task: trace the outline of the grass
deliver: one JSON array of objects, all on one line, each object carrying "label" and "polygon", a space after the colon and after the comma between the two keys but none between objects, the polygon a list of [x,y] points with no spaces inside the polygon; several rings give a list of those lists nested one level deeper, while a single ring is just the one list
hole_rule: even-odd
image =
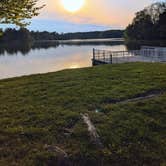
[{"label": "grass", "polygon": [[[111,165],[116,166],[120,165],[135,166],[149,165],[151,166],[166,165],[166,75],[166,64],[154,63],[128,63],[117,65],[106,65],[90,68],[71,70],[66,70],[58,72],[3,80],[0,81],[0,165],[40,166],[51,165],[78,165],[82,166],[101,165],[107,166]],[[92,121],[96,127],[104,147],[103,149],[98,148],[91,140],[87,128],[82,119],[80,113],[88,113]],[[163,94],[153,98],[132,102],[111,104],[110,101],[119,100],[124,100],[154,90],[162,90]],[[68,155],[68,159],[66,159],[56,152],[46,150],[44,145],[57,146],[64,150]],[[101,111],[96,113],[96,109]]]}]

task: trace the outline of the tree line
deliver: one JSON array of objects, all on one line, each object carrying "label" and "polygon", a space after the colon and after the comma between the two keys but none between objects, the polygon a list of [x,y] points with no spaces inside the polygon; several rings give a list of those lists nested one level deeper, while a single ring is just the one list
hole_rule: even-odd
[{"label": "tree line", "polygon": [[123,36],[124,30],[109,30],[105,31],[100,31],[84,32],[68,33],[61,34],[59,37],[59,39],[65,40],[76,39],[94,39],[109,38],[122,38]]},{"label": "tree line", "polygon": [[45,31],[41,32],[37,31],[29,31],[29,30],[25,28],[21,28],[18,30],[9,28],[4,31],[0,30],[0,34],[1,34],[0,40],[1,42],[16,41],[31,41],[50,40],[61,40],[80,39],[88,39],[107,38],[122,38],[123,36],[124,31],[122,30],[114,30],[104,31],[86,32],[67,33],[58,34],[60,33],[54,32],[49,32]]},{"label": "tree line", "polygon": [[147,41],[166,40],[166,2],[157,2],[136,13],[136,15],[131,24],[128,25],[125,31],[125,33],[124,35],[126,40],[143,40]]}]

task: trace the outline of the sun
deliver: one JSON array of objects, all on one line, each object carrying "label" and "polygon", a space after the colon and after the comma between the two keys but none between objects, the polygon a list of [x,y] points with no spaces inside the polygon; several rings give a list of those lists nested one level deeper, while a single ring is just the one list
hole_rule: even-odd
[{"label": "sun", "polygon": [[85,0],[61,0],[62,4],[65,9],[66,10],[70,12],[75,12],[79,10],[84,6]]}]

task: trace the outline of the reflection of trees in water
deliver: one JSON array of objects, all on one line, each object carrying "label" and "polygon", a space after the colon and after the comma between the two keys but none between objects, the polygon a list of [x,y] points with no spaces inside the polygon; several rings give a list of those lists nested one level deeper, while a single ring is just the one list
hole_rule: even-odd
[{"label": "reflection of trees in water", "polygon": [[0,55],[6,54],[5,53],[5,52],[9,54],[10,55],[16,54],[20,52],[24,55],[28,54],[31,50],[40,49],[47,49],[51,47],[54,47],[55,48],[59,46],[59,43],[55,42],[39,42],[35,43],[29,42],[13,42],[9,43],[0,43]]},{"label": "reflection of trees in water", "polygon": [[57,41],[47,41],[41,42],[40,41],[33,43],[33,44],[31,48],[32,49],[43,49],[56,48],[59,46],[59,42]]},{"label": "reflection of trees in water", "polygon": [[141,46],[139,42],[134,42],[136,41],[132,42],[125,42],[125,44],[127,48],[127,50],[139,50]]},{"label": "reflection of trees in water", "polygon": [[2,43],[1,41],[0,46],[0,55],[6,54],[5,53],[5,52],[10,55],[16,54],[20,52],[21,53],[24,55],[28,54],[31,50],[39,49],[37,50],[43,49],[56,48],[60,45],[65,46],[65,45],[70,46],[93,46],[102,45],[109,46],[120,45],[125,44],[128,50],[135,50],[140,49],[140,47],[144,45],[157,46],[166,46],[166,41],[150,41],[135,41],[125,42],[125,43],[122,41],[86,41],[85,40],[79,41],[64,41],[66,40],[58,42],[59,41],[43,41],[33,42],[29,42],[23,41],[25,42],[20,42]]},{"label": "reflection of trees in water", "polygon": [[59,43],[58,41],[50,41],[32,42],[18,42],[4,43],[0,43],[0,55],[4,55],[5,53],[5,52],[10,55],[16,54],[20,52],[21,53],[24,55],[28,54],[31,50],[38,50],[43,49],[56,48],[60,45],[65,46],[65,45],[70,46],[93,46],[102,45],[109,46],[120,45],[125,44],[128,50],[136,50],[140,49],[140,47],[144,45],[157,46],[165,46],[166,42],[156,41],[157,42],[143,41],[137,41],[125,42],[125,43],[122,41],[86,41],[82,40],[84,41],[64,41]]},{"label": "reflection of trees in water", "polygon": [[[57,41],[48,41],[46,42],[34,42],[36,43],[26,42],[23,43],[17,42],[14,43],[14,42],[6,44],[1,43],[0,48],[0,53],[1,55],[5,53],[6,51],[9,54],[18,54],[16,53],[20,52],[24,55],[26,55],[30,50],[41,49],[55,48],[59,46],[60,45]],[[91,42],[89,41],[80,41],[76,42],[67,42],[60,44],[62,45],[74,45],[78,46],[85,45],[119,45],[124,43],[121,41],[101,41],[103,42],[98,41],[94,42],[96,41]]]},{"label": "reflection of trees in water", "polygon": [[24,55],[28,53],[30,51],[31,47],[31,43],[23,43],[14,42],[6,44],[1,43],[0,46],[0,54],[3,55],[6,51],[9,55],[16,54],[19,52],[20,52]]},{"label": "reflection of trees in water", "polygon": [[43,49],[56,48],[60,45],[64,46],[65,45],[75,46],[88,45],[113,45],[111,46],[116,45],[120,45],[125,43],[122,41],[77,41],[73,42],[65,41],[61,43],[60,43],[56,41],[45,41],[41,42],[37,41],[39,42],[18,42],[4,43],[0,43],[0,55],[6,54],[5,53],[5,52],[9,54],[10,55],[16,54],[20,52],[24,55],[28,54],[31,50],[39,49]]},{"label": "reflection of trees in water", "polygon": [[127,41],[129,42],[125,42],[125,44],[128,50],[137,50],[141,48],[141,46],[146,46],[144,45],[153,46],[157,46],[166,47],[166,41]]}]

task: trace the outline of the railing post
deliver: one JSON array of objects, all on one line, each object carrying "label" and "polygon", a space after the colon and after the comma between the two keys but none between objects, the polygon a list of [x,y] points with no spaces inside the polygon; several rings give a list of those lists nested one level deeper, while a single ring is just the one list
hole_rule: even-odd
[{"label": "railing post", "polygon": [[93,60],[95,60],[95,49],[93,47]]},{"label": "railing post", "polygon": [[105,51],[103,51],[103,55],[104,61],[105,63]]},{"label": "railing post", "polygon": [[113,61],[112,55],[111,53],[110,56],[110,62],[112,65],[112,59]]}]

